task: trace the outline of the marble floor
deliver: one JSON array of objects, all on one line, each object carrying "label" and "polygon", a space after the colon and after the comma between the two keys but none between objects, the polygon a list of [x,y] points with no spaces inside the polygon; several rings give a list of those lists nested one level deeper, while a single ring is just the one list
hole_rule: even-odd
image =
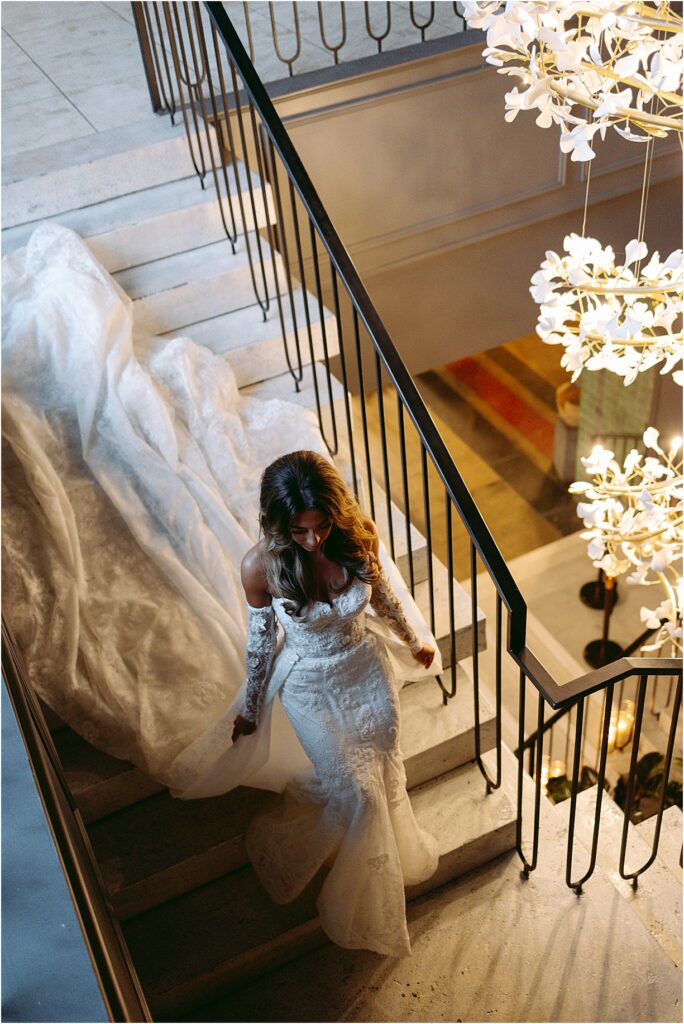
[{"label": "marble floor", "polygon": [[[119,0],[81,2],[5,0],[0,5],[0,22],[2,29],[2,148],[5,155],[78,138],[150,118],[151,107],[130,3]],[[289,77],[287,62],[298,53],[294,4],[285,0],[274,3],[228,0],[227,7],[238,32],[248,49],[250,34],[255,65],[264,82]],[[383,37],[382,50],[394,49],[420,42],[422,32],[416,25],[424,25],[430,17],[431,3],[392,2],[388,32],[387,5],[376,1],[368,5],[372,34]],[[300,33],[300,49],[292,66],[295,74],[330,67],[335,60],[323,41],[316,2],[300,2],[295,5]],[[374,55],[379,47],[369,36],[365,22],[365,4],[358,1],[345,4],[346,39],[339,58],[341,62]],[[427,40],[461,31],[463,23],[448,0],[438,0],[433,19],[424,33]],[[324,37],[335,48],[343,37],[339,3],[328,0],[323,9]]]}]

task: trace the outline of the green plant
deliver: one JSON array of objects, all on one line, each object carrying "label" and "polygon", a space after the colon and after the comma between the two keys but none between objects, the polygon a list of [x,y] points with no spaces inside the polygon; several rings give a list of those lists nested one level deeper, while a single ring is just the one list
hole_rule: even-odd
[{"label": "green plant", "polygon": [[[642,756],[636,763],[634,791],[630,818],[635,823],[648,817],[657,811],[663,779],[663,769],[664,755],[656,750]],[[676,804],[682,808],[682,784],[680,780],[670,779],[666,785],[664,807]],[[628,782],[629,778],[628,774],[622,774],[619,778],[613,794],[616,803],[624,810],[627,802]],[[675,763],[681,764],[681,758],[676,758]]]},{"label": "green plant", "polygon": [[[546,790],[548,798],[555,804],[567,799],[571,798],[572,785],[571,781],[565,774],[548,779]],[[585,765],[581,770],[578,791],[583,791],[598,783],[598,774],[591,768]],[[604,781],[604,788],[608,788]]]}]

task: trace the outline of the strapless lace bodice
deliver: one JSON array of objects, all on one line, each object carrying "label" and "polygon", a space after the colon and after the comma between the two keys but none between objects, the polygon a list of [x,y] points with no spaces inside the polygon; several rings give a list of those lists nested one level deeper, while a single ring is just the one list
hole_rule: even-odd
[{"label": "strapless lace bodice", "polygon": [[284,598],[273,598],[273,608],[285,634],[285,647],[303,658],[313,658],[324,657],[350,650],[363,640],[366,634],[365,609],[371,597],[371,586],[358,578],[354,578],[347,588],[334,598],[331,604],[320,601],[313,601],[305,620],[297,621],[286,611]]}]

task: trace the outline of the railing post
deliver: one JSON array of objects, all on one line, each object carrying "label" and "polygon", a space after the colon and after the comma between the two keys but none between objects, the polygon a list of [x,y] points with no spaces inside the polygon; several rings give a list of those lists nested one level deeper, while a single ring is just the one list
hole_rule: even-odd
[{"label": "railing post", "polygon": [[155,71],[149,35],[143,11],[143,3],[138,0],[132,0],[131,5],[147,82],[152,108],[155,113],[160,113],[164,111],[164,105],[162,101]]}]

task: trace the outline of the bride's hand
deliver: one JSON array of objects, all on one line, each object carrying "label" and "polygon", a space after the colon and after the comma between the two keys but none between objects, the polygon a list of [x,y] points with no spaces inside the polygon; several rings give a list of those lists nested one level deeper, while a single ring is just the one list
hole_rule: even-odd
[{"label": "bride's hand", "polygon": [[430,667],[434,659],[435,654],[435,650],[428,645],[424,644],[420,650],[412,653],[413,658],[426,669]]},{"label": "bride's hand", "polygon": [[239,713],[233,724],[233,730],[231,740],[234,743],[240,736],[253,734],[257,728],[256,723],[250,721],[242,717]]}]

